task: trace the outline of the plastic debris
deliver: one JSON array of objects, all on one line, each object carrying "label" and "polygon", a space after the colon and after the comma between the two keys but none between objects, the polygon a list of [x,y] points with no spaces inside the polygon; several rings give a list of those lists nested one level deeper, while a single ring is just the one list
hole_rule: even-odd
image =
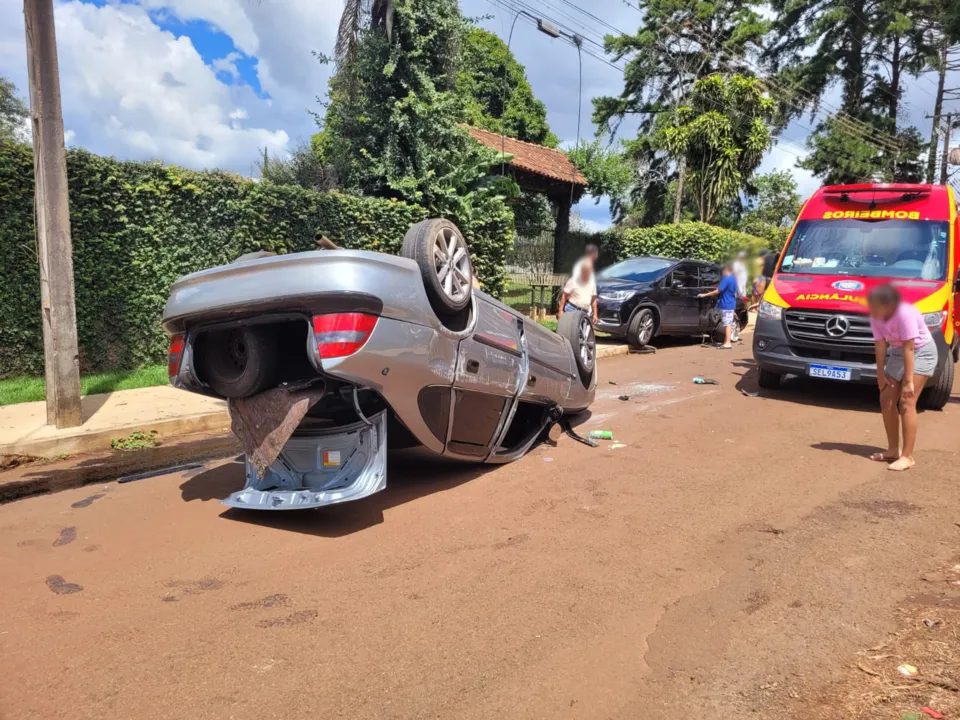
[{"label": "plastic debris", "polygon": [[901,664],[897,669],[901,674],[907,677],[916,677],[919,671],[915,666],[908,664]]},{"label": "plastic debris", "polygon": [[544,460],[544,462],[553,462],[553,458],[551,457],[545,457]]},{"label": "plastic debris", "polygon": [[613,440],[613,435],[612,431],[606,430],[592,430],[589,434],[589,439]]},{"label": "plastic debris", "polygon": [[610,449],[619,449],[624,447],[628,447],[625,444],[617,442],[613,442],[607,447]]},{"label": "plastic debris", "polygon": [[628,401],[630,398],[630,396],[628,395],[620,395],[618,399],[622,401]]},{"label": "plastic debris", "polygon": [[741,389],[741,393],[745,396],[750,397],[759,397],[760,394],[759,391],[749,391],[745,389]]},{"label": "plastic debris", "polygon": [[942,720],[945,716],[945,715],[936,710],[926,706],[921,708],[921,712],[924,713],[930,717],[938,720]]},{"label": "plastic debris", "polygon": [[932,619],[924,619],[923,623],[928,629],[932,629],[942,624],[943,620],[939,618]]},{"label": "plastic debris", "polygon": [[693,383],[701,385],[720,385],[719,381],[713,379],[698,377],[693,377]]}]

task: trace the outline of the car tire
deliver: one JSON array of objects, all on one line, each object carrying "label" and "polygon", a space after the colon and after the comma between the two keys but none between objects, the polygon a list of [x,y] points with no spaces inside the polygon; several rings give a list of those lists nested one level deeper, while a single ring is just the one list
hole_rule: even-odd
[{"label": "car tire", "polygon": [[198,375],[216,394],[228,398],[240,398],[249,397],[266,389],[274,378],[277,365],[277,354],[276,345],[268,328],[253,326],[210,331],[200,334],[195,341],[194,354]]},{"label": "car tire", "polygon": [[635,313],[628,327],[627,336],[627,340],[630,348],[638,351],[650,343],[650,342],[656,334],[656,322],[652,311],[647,308],[642,308]]},{"label": "car tire", "polygon": [[761,388],[768,389],[778,389],[780,386],[782,375],[771,371],[765,370],[761,368],[759,371],[758,384]]},{"label": "car tire", "polygon": [[454,223],[444,219],[429,219],[413,225],[405,235],[401,251],[402,256],[414,260],[419,267],[429,301],[435,312],[442,322],[458,319],[470,309],[472,298],[473,269],[469,248],[463,235]]},{"label": "car tire", "polygon": [[568,340],[572,348],[579,376],[584,387],[590,387],[596,366],[596,338],[593,326],[587,314],[578,310],[565,312],[558,320],[557,333]]},{"label": "car tire", "polygon": [[939,374],[934,379],[933,384],[926,388],[923,394],[925,395],[923,404],[925,408],[933,410],[942,410],[949,401],[952,392],[955,370],[953,357],[949,354],[940,360],[943,364]]}]

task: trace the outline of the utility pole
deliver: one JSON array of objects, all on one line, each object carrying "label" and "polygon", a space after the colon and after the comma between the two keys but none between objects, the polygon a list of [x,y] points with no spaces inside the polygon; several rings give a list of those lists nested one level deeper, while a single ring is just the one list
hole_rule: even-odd
[{"label": "utility pole", "polygon": [[674,204],[673,224],[676,225],[680,223],[683,194],[686,168],[686,156],[681,156],[678,162],[678,176]]},{"label": "utility pole", "polygon": [[944,143],[941,163],[939,184],[947,185],[948,175],[948,170],[950,147],[951,132],[953,124],[953,112],[945,114],[946,123],[944,129]]},{"label": "utility pole", "polygon": [[82,421],[81,413],[73,263],[69,216],[68,190],[53,5],[52,0],[24,0],[24,9],[35,178],[35,216],[38,244],[45,364],[47,423],[62,428],[79,426]]}]

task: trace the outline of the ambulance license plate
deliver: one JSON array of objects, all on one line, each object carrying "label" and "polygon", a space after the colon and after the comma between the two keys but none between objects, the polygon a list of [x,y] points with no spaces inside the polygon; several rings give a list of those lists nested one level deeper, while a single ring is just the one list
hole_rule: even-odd
[{"label": "ambulance license plate", "polygon": [[821,365],[810,365],[808,368],[808,376],[844,381],[850,381],[852,377],[852,370],[849,368],[835,366]]}]

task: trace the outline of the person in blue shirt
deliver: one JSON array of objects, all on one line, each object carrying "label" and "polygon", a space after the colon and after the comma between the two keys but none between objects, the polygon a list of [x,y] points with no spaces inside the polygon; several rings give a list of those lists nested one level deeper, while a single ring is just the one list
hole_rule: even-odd
[{"label": "person in blue shirt", "polygon": [[716,307],[720,312],[724,329],[724,342],[721,349],[732,349],[731,338],[733,326],[736,321],[735,314],[738,291],[737,281],[730,264],[725,264],[722,271],[722,279],[718,288],[712,291],[698,295],[699,298],[718,296]]}]

